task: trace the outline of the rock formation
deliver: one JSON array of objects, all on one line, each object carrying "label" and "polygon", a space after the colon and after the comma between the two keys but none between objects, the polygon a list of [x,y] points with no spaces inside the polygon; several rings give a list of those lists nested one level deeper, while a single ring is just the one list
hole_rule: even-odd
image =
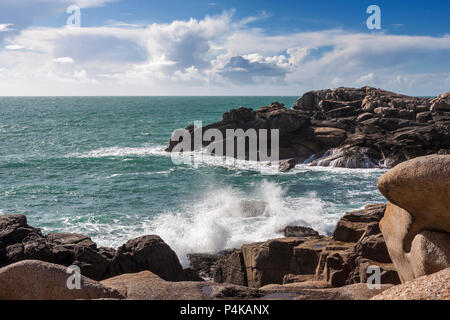
[{"label": "rock formation", "polygon": [[414,159],[403,163],[386,173],[379,179],[378,188],[389,201],[385,215],[380,223],[380,227],[387,244],[390,255],[402,281],[405,282],[441,270],[450,266],[450,155],[432,155]]},{"label": "rock formation", "polygon": [[87,299],[122,299],[125,297],[117,291],[101,284],[84,276],[81,276],[79,289],[68,289],[67,282],[70,276],[67,272],[67,268],[62,266],[41,261],[31,260],[25,260],[0,269],[0,300],[64,300]]},{"label": "rock formation", "polygon": [[209,282],[194,282],[190,281],[176,282],[169,282],[162,279],[149,271],[143,271],[138,273],[122,275],[102,281],[101,284],[119,292],[129,300],[199,300],[222,299],[252,299],[262,297],[266,293],[250,288],[237,286],[230,284],[221,284]]},{"label": "rock formation", "polygon": [[[369,87],[364,87],[359,89],[343,88],[306,92],[289,110],[278,102],[256,110],[245,108],[238,108],[223,114],[222,121],[205,126],[202,130],[219,129],[225,137],[226,129],[280,129],[280,159],[286,159],[279,164],[282,171],[287,171],[298,163],[308,163],[312,165],[358,168],[379,167],[390,167],[412,158],[439,152],[448,152],[450,145],[450,92],[433,99],[411,97]],[[170,141],[167,151],[171,151],[180,141]],[[192,134],[196,128],[192,126],[185,128]],[[203,142],[205,147],[210,142]]]},{"label": "rock formation", "polygon": [[365,282],[367,278],[367,270],[369,266],[379,266],[381,273],[381,282],[387,284],[398,284],[400,281],[392,264],[382,235],[378,224],[384,213],[385,205],[369,205],[365,209],[348,213],[340,220],[332,237],[325,237],[309,232],[308,236],[275,239],[260,243],[245,244],[239,249],[219,259],[216,265],[214,279],[218,282],[224,282],[259,288],[269,284],[278,284],[308,281],[312,280],[325,282],[327,286],[336,287],[358,283]]},{"label": "rock formation", "polygon": [[188,270],[183,270],[175,252],[157,236],[146,236],[131,240],[117,250],[110,248],[99,247],[88,237],[81,235],[69,233],[51,233],[44,236],[39,229],[28,226],[25,215],[0,215],[0,267],[24,260],[37,260],[44,261],[65,266],[76,265],[80,267],[82,275],[95,280],[102,280],[109,277],[125,273],[133,273],[145,270],[150,270],[165,280],[174,281],[199,279],[194,275],[190,274]]}]

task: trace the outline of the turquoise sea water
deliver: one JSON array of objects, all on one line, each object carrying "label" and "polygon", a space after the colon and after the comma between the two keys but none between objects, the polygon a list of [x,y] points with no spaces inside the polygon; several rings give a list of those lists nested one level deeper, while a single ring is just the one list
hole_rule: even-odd
[{"label": "turquoise sea water", "polygon": [[[383,171],[376,169],[358,170],[301,166],[289,173],[263,174],[251,164],[218,165],[206,160],[199,165],[174,165],[170,156],[163,151],[173,130],[198,120],[206,124],[220,120],[222,113],[238,106],[257,108],[277,100],[291,107],[297,97],[41,97],[37,98],[0,98],[0,213],[25,213],[31,225],[42,228],[43,232],[64,231],[87,234],[101,245],[116,247],[134,237],[146,234],[158,234],[177,252],[181,260],[186,263],[185,254],[191,252],[210,252],[238,246],[243,243],[277,237],[286,225],[307,224],[323,233],[331,233],[337,220],[346,211],[359,208],[369,203],[384,201],[376,189],[376,181]],[[264,200],[268,204],[264,212],[245,212],[240,205],[242,200]]]}]

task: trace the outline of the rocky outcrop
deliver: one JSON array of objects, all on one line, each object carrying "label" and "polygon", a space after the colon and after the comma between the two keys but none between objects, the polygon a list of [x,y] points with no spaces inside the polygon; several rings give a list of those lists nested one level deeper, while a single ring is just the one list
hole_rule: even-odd
[{"label": "rocky outcrop", "polygon": [[383,216],[385,204],[368,205],[365,209],[347,213],[339,222],[335,231],[333,237],[323,237],[308,230],[307,236],[275,239],[260,243],[244,244],[240,249],[220,259],[216,266],[214,279],[218,282],[227,282],[239,285],[259,288],[269,284],[280,284],[306,282],[312,279],[323,282],[328,287],[340,287],[367,281],[369,266],[376,266],[380,268],[381,278],[381,284],[396,284],[401,283],[391,262],[384,239],[378,226],[379,221]]},{"label": "rocky outcrop", "polygon": [[[411,97],[371,87],[364,87],[359,89],[343,88],[306,92],[289,110],[278,102],[256,110],[245,108],[234,109],[223,114],[222,121],[208,125],[198,130],[217,129],[225,136],[226,129],[280,129],[280,159],[287,160],[279,162],[281,171],[289,170],[297,163],[306,163],[313,165],[356,168],[381,167],[392,167],[399,163],[415,157],[436,153],[441,150],[448,151],[450,147],[450,98],[448,92],[433,99]],[[170,141],[167,151],[171,151],[180,141]],[[187,130],[192,134],[195,129],[192,125]],[[204,141],[203,147],[210,143]]]},{"label": "rocky outcrop", "polygon": [[24,260],[38,260],[65,266],[76,265],[80,267],[82,275],[95,280],[101,280],[124,273],[133,273],[145,270],[150,270],[164,279],[171,281],[189,280],[198,279],[196,275],[183,270],[175,252],[157,236],[146,236],[131,240],[117,250],[110,248],[98,247],[90,238],[82,235],[70,233],[51,233],[44,236],[39,229],[28,226],[25,215],[0,215],[0,267]]},{"label": "rocky outcrop", "polygon": [[372,226],[377,225],[383,216],[385,207],[383,204],[378,204],[376,205],[369,205],[363,210],[359,210],[346,213],[338,222],[333,234],[333,238],[338,241],[349,242],[357,242],[363,235],[368,227],[368,226]]},{"label": "rocky outcrop", "polygon": [[184,275],[182,267],[175,253],[159,236],[153,235],[149,235],[130,240],[118,249],[111,261],[110,270],[109,274],[113,276],[122,274],[138,272],[148,270],[156,274],[163,279],[169,281],[179,281],[184,280]]},{"label": "rocky outcrop", "polygon": [[391,285],[383,285],[378,289],[370,289],[364,284],[357,284],[346,286],[339,288],[328,288],[319,282],[295,283],[284,285],[268,285],[259,289],[244,287],[226,283],[222,284],[211,282],[167,282],[148,271],[144,271],[136,274],[126,274],[102,281],[103,285],[119,292],[129,300],[208,300],[227,299],[276,300],[366,300],[378,294],[391,287]]},{"label": "rocky outcrop", "polygon": [[399,274],[402,282],[411,281],[415,278],[441,270],[450,266],[450,155],[434,155],[418,158],[402,163],[379,178],[378,187],[385,197],[390,201],[384,217],[380,223],[380,227],[386,240],[390,255]]},{"label": "rocky outcrop", "polygon": [[192,282],[187,281],[179,282],[169,282],[162,279],[149,271],[144,271],[139,273],[122,275],[102,281],[101,284],[119,292],[129,300],[200,300],[223,299],[254,299],[264,296],[265,293],[254,289],[228,284],[221,284],[210,282]]},{"label": "rocky outcrop", "polygon": [[373,297],[372,300],[450,300],[450,267],[439,272],[429,275],[420,277],[416,279],[397,286],[392,287]]},{"label": "rocky outcrop", "polygon": [[9,265],[0,269],[0,300],[64,300],[87,299],[122,299],[125,297],[116,290],[105,286],[95,281],[83,276],[80,277],[80,288],[69,289],[67,283],[71,274],[67,273],[67,269],[63,266],[35,260],[27,260]]},{"label": "rocky outcrop", "polygon": [[299,226],[287,226],[283,231],[285,237],[319,237],[319,233],[315,230],[309,227]]}]

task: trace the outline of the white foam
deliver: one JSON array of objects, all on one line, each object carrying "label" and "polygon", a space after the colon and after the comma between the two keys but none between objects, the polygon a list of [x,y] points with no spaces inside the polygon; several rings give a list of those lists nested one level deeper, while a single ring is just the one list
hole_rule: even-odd
[{"label": "white foam", "polygon": [[[73,221],[72,218],[62,222],[66,226],[65,231],[82,233],[92,235],[94,240],[101,246],[108,246],[117,247],[128,240],[142,235],[153,234],[159,235],[177,254],[184,266],[188,265],[186,254],[198,252],[213,253],[224,249],[240,247],[242,244],[263,241],[283,236],[282,231],[287,225],[297,225],[310,226],[322,233],[327,233],[335,224],[339,217],[326,212],[327,204],[320,200],[314,193],[302,198],[292,198],[284,196],[284,190],[273,182],[265,182],[254,188],[250,194],[246,194],[231,188],[218,189],[205,194],[197,201],[176,212],[163,212],[152,218],[132,217],[124,215],[123,219],[115,219],[113,224],[100,224],[95,221],[95,217],[86,221]],[[258,203],[265,202],[262,211],[256,211],[250,214],[241,203],[246,200],[254,200]],[[134,221],[133,225],[125,222]]]},{"label": "white foam", "polygon": [[[324,213],[326,205],[312,193],[306,198],[292,198],[284,197],[284,190],[279,186],[270,182],[264,182],[248,196],[232,189],[222,189],[213,191],[207,194],[190,208],[186,208],[181,212],[169,212],[159,215],[153,222],[152,231],[160,236],[175,250],[182,261],[186,264],[185,254],[195,252],[216,252],[223,249],[240,247],[242,244],[266,240],[283,236],[282,231],[287,225],[297,225],[310,226],[325,234],[331,225],[334,225],[339,217]],[[267,205],[261,215],[248,215],[241,206],[241,200],[255,199],[265,201]]]},{"label": "white foam", "polygon": [[169,156],[170,154],[164,151],[165,146],[159,145],[151,145],[153,146],[131,147],[116,147],[101,148],[93,150],[88,152],[82,153],[74,153],[67,155],[67,157],[84,158],[93,158],[116,157],[139,156],[143,157],[144,156],[154,155],[161,156]]}]

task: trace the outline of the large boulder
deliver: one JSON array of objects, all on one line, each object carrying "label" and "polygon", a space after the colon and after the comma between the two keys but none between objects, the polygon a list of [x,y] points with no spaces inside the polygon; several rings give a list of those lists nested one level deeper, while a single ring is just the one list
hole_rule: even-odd
[{"label": "large boulder", "polygon": [[423,230],[437,230],[450,232],[450,155],[432,155],[413,159],[397,166],[383,175],[378,182],[378,187],[381,193],[393,204],[407,211],[411,216],[410,225],[404,239],[403,244],[406,250],[409,251],[412,242],[416,234]]},{"label": "large boulder", "polygon": [[67,268],[62,266],[45,262],[33,260],[25,260],[0,269],[0,300],[64,300],[87,299],[122,299],[125,297],[114,289],[105,286],[82,275],[80,279],[80,288],[69,289],[67,283],[72,274],[67,272]]},{"label": "large boulder", "polygon": [[379,188],[389,201],[384,217],[380,223],[380,227],[387,245],[389,253],[402,281],[405,282],[450,266],[449,256],[450,240],[450,155],[433,155],[415,159],[402,163],[382,176],[377,184]]},{"label": "large boulder", "polygon": [[131,240],[119,247],[114,257],[111,262],[110,271],[110,275],[117,275],[129,273],[134,273],[147,270],[152,272],[167,281],[179,281],[184,280],[185,274],[176,254],[159,236],[153,235],[148,235]]}]

